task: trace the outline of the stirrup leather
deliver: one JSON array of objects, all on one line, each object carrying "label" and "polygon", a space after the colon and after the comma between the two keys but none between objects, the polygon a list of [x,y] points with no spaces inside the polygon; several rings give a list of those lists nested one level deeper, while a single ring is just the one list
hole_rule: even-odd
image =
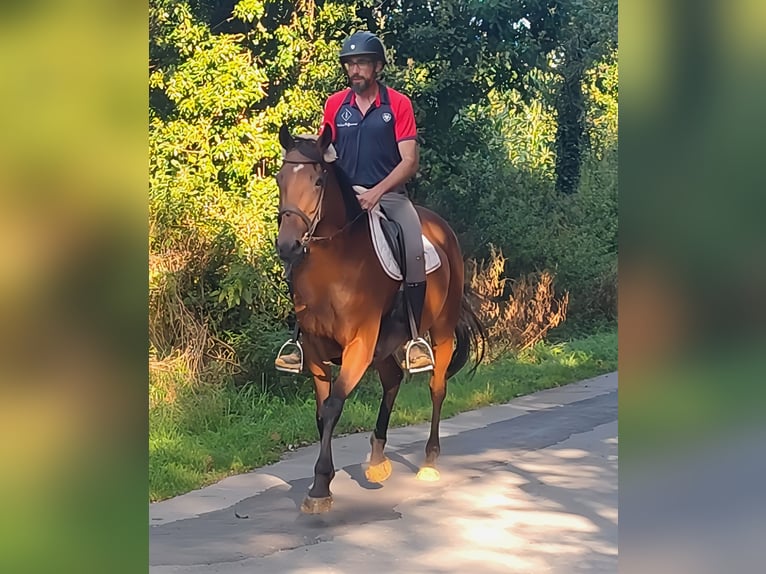
[{"label": "stirrup leather", "polygon": [[[434,358],[431,347],[426,340],[421,337],[409,341],[405,347],[405,368],[408,373],[416,373],[426,371],[433,370]],[[412,367],[410,360],[410,352],[413,347],[417,347],[424,351],[430,360],[428,365],[421,367]]]},{"label": "stirrup leather", "polygon": [[[275,368],[280,371],[296,374],[299,374],[303,371],[304,357],[303,351],[301,343],[297,340],[290,339],[281,346],[275,361]],[[291,354],[296,351],[300,358],[299,364],[297,366],[293,367],[282,366],[276,363],[280,357]]]}]

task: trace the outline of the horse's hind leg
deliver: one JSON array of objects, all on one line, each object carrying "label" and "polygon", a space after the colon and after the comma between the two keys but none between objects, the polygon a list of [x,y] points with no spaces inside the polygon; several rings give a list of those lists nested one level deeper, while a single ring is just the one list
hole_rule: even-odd
[{"label": "horse's hind leg", "polygon": [[403,372],[393,357],[389,356],[376,365],[383,388],[383,394],[376,424],[374,431],[370,438],[371,448],[370,464],[365,474],[369,482],[378,483],[384,481],[391,475],[392,469],[391,463],[384,453],[384,448],[386,443],[388,426],[395,399],[398,393],[403,376]]},{"label": "horse's hind leg", "polygon": [[431,481],[438,481],[440,476],[436,466],[436,461],[440,453],[439,428],[442,404],[446,395],[446,372],[453,353],[453,333],[439,335],[435,333],[436,329],[432,328],[431,333],[434,340],[434,369],[429,383],[432,403],[432,413],[430,434],[425,449],[426,458],[424,463],[417,474],[418,480]]}]

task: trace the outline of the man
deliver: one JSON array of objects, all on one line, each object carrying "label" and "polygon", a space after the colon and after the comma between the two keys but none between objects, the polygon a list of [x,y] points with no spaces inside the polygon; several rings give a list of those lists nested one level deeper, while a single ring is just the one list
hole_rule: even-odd
[{"label": "man", "polygon": [[[426,370],[433,367],[431,350],[426,342],[418,337],[426,290],[426,274],[420,220],[414,207],[407,196],[404,184],[416,174],[420,162],[413,108],[409,98],[379,81],[378,76],[387,62],[382,42],[373,33],[363,31],[352,34],[343,44],[340,53],[340,61],[345,71],[350,87],[331,95],[326,101],[322,126],[329,125],[333,134],[333,143],[337,152],[336,166],[352,185],[368,189],[358,197],[363,209],[370,210],[379,204],[389,218],[400,224],[403,234],[406,261],[405,294],[415,320],[415,329],[409,349],[409,363],[412,370]],[[276,358],[277,367],[298,365],[301,357],[296,353]]]}]

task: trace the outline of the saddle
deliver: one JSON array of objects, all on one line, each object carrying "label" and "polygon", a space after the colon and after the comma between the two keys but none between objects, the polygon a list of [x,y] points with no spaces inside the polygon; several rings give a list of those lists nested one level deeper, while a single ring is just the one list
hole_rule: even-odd
[{"label": "saddle", "polygon": [[[403,266],[404,249],[400,225],[396,222],[387,218],[381,207],[378,205],[370,211],[369,223],[374,249],[382,268],[389,277],[396,281],[403,281],[403,276],[401,270]],[[435,248],[425,235],[421,235],[423,240],[426,275],[440,268],[441,262]],[[359,194],[366,192],[366,188],[359,186],[354,186],[354,190]]]}]

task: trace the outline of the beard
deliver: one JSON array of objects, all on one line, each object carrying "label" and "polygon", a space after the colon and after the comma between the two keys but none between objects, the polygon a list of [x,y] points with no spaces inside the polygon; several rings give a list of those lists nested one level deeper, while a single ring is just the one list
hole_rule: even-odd
[{"label": "beard", "polygon": [[350,79],[349,81],[351,89],[358,95],[364,93],[371,85],[371,81],[364,78],[355,78],[354,80]]}]

